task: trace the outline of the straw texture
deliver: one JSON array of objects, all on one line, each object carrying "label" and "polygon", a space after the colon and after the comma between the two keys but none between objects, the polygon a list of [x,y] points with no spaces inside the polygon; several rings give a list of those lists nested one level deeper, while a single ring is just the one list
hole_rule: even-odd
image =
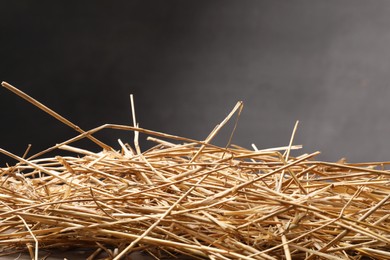
[{"label": "straw texture", "polygon": [[[222,121],[204,142],[139,128],[134,118],[133,126],[107,124],[86,132],[81,130],[79,135],[28,158],[20,157],[2,149],[0,152],[18,160],[17,164],[0,168],[0,255],[28,250],[32,259],[39,259],[41,249],[86,248],[95,249],[88,259],[96,259],[99,252],[106,252],[108,259],[120,259],[137,250],[145,250],[157,258],[169,254],[172,260],[178,252],[196,258],[219,259],[361,259],[366,256],[375,259],[390,259],[390,172],[386,168],[389,162],[350,164],[344,161],[333,163],[314,160],[318,152],[292,157],[290,151],[301,147],[293,145],[293,136],[288,146],[261,150],[244,148],[233,145],[219,147],[211,144],[211,140],[233,115],[240,112],[243,104],[239,102],[226,119]],[[112,148],[91,136],[105,127],[135,132],[134,144],[130,145],[118,140],[118,149]],[[103,148],[95,152],[73,146],[74,142],[87,137]],[[138,133],[145,133],[156,146],[142,153],[138,145]],[[45,152],[59,149],[73,152],[74,156],[45,157]]]}]

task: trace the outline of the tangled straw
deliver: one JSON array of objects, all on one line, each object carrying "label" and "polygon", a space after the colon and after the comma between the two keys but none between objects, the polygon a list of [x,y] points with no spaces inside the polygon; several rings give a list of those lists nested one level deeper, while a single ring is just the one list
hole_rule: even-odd
[{"label": "tangled straw", "polygon": [[[110,259],[120,259],[137,250],[145,250],[158,259],[163,254],[173,257],[178,253],[201,259],[360,259],[367,256],[376,259],[390,259],[390,172],[385,168],[390,162],[349,164],[343,161],[335,163],[314,161],[317,152],[296,157],[290,156],[290,150],[301,148],[293,145],[292,138],[289,146],[262,150],[251,150],[236,146],[220,147],[210,144],[211,140],[234,114],[241,111],[242,104],[238,103],[226,119],[221,122],[205,141],[198,141],[139,128],[135,120],[133,126],[107,124],[89,131],[85,131],[23,93],[26,99],[78,131],[79,135],[29,158],[25,159],[2,149],[0,152],[18,160],[16,165],[0,168],[0,251],[2,255],[28,250],[32,259],[38,259],[39,249],[90,248],[95,249],[88,259],[96,259],[99,253],[105,251]],[[91,136],[104,128],[122,129],[135,132],[134,148],[119,140],[120,150],[116,150]],[[88,138],[102,147],[102,151],[94,152],[72,146],[72,142]],[[139,151],[137,133],[144,133],[157,145],[144,152]],[[47,158],[42,155],[56,149],[70,151],[78,156],[58,156]],[[3,86],[23,97],[22,92],[3,81]]]}]

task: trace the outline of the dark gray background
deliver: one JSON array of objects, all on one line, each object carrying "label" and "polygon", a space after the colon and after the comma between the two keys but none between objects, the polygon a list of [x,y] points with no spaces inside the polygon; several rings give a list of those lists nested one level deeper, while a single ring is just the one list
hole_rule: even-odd
[{"label": "dark gray background", "polygon": [[[388,118],[390,90],[390,1],[315,1],[244,1],[144,1],[0,1],[0,58],[0,79],[9,82],[47,105],[84,129],[89,129],[105,123],[131,124],[129,94],[135,94],[138,121],[142,127],[202,140],[227,114],[239,99],[245,104],[233,142],[249,148],[254,142],[260,149],[287,145],[296,119],[301,121],[296,137],[296,144],[302,144],[304,149],[294,154],[321,150],[319,159],[333,161],[345,156],[352,162],[389,160],[390,140],[388,136],[390,125]],[[75,132],[4,89],[0,89],[0,112],[1,124],[0,147],[21,155],[30,142],[33,146],[32,153],[74,136]],[[98,137],[117,148],[117,137],[126,142],[132,142],[132,134],[114,131],[103,131]],[[225,145],[232,123],[215,140],[216,144]],[[143,149],[150,147],[150,143],[142,142]],[[1,163],[13,161],[2,156]],[[79,144],[96,150],[95,145]]]}]

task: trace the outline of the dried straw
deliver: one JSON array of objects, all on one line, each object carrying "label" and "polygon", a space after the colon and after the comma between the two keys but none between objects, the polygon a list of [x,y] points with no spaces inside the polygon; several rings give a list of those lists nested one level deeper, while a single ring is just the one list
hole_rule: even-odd
[{"label": "dried straw", "polygon": [[[365,256],[375,259],[390,259],[390,172],[384,168],[389,162],[351,164],[344,161],[334,163],[314,161],[319,152],[292,157],[289,152],[300,147],[293,145],[293,136],[288,146],[262,150],[251,150],[236,146],[220,147],[211,144],[212,139],[233,115],[243,109],[240,102],[203,142],[140,128],[135,119],[134,105],[132,101],[133,126],[107,124],[85,132],[69,121],[4,81],[2,85],[78,131],[79,135],[28,158],[20,157],[2,149],[0,152],[20,161],[16,165],[0,168],[0,244],[1,256],[28,249],[32,259],[38,259],[40,249],[83,248],[95,248],[89,259],[93,259],[102,251],[107,251],[109,259],[119,259],[136,250],[147,250],[157,258],[163,254],[184,254],[197,258],[222,259],[358,259]],[[135,135],[134,148],[119,140],[119,151],[94,138],[93,134],[105,128],[133,131]],[[104,149],[96,153],[75,147],[71,143],[87,137]],[[138,133],[148,134],[156,146],[142,153],[138,144]],[[78,156],[58,156],[46,158],[43,154],[57,149],[73,152]]]}]

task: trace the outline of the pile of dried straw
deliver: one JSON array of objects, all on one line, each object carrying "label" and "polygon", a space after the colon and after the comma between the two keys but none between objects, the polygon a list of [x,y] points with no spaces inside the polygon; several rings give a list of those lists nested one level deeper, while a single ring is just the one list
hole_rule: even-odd
[{"label": "pile of dried straw", "polygon": [[[292,157],[289,152],[299,146],[290,146],[264,150],[251,150],[232,145],[226,148],[209,144],[212,139],[231,116],[241,108],[240,102],[229,115],[210,135],[205,141],[198,141],[142,129],[135,126],[107,125],[88,131],[84,131],[22,92],[3,82],[3,86],[16,93],[80,132],[77,136],[27,159],[21,158],[0,148],[0,152],[19,160],[16,165],[0,168],[0,251],[2,255],[23,250],[29,250],[32,258],[38,259],[39,249],[78,248],[96,248],[88,259],[92,259],[102,251],[106,251],[111,259],[119,259],[136,250],[147,250],[158,259],[160,253],[169,254],[181,253],[198,258],[227,259],[359,259],[367,256],[376,259],[390,259],[390,172],[385,169],[386,163],[371,163],[349,164],[344,162],[332,163],[313,160],[318,152]],[[117,151],[95,139],[91,135],[104,128],[113,128],[135,132],[134,148],[119,141],[121,149]],[[83,138],[88,138],[102,146],[102,152],[93,152],[73,147],[72,143]],[[151,149],[141,153],[137,140],[138,133],[146,134],[157,144]],[[61,148],[79,155],[45,158],[44,153]]]}]

